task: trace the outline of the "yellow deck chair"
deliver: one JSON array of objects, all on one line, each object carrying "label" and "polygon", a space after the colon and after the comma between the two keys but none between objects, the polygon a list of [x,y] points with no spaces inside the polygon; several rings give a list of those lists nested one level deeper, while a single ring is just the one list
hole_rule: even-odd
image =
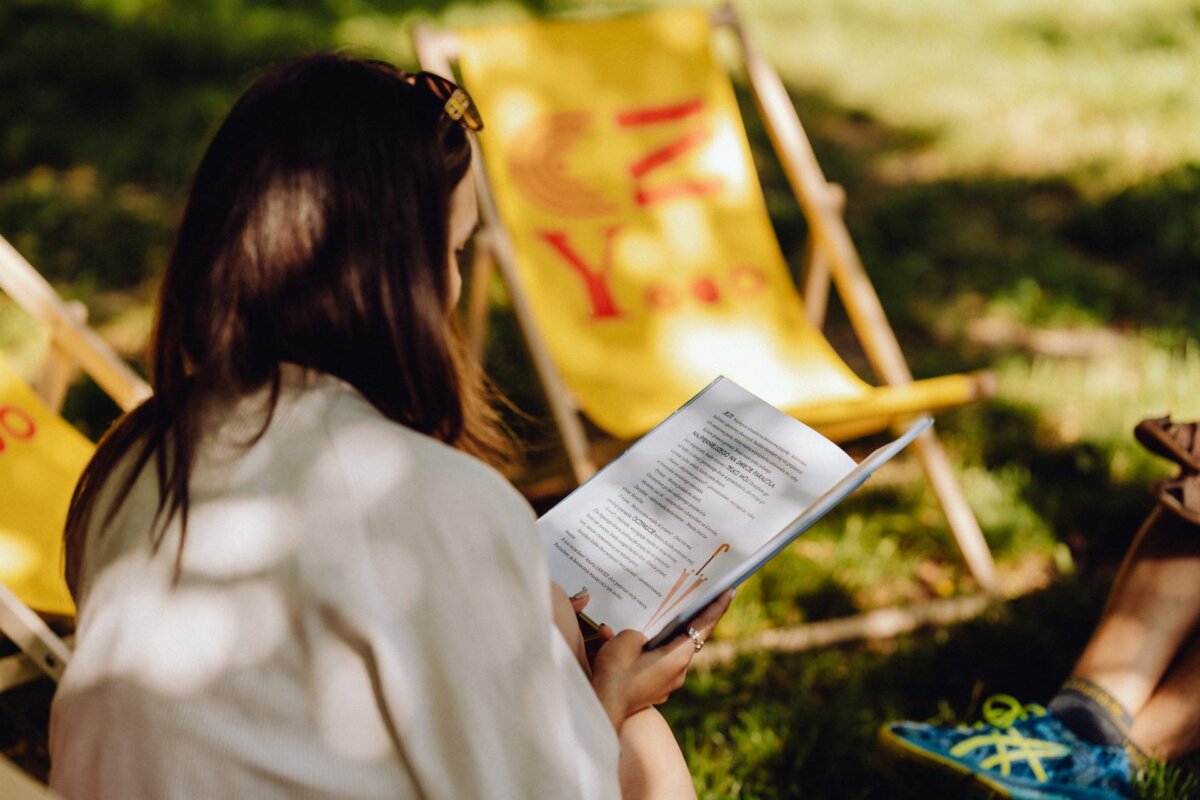
[{"label": "yellow deck chair", "polygon": [[69,645],[48,626],[42,614],[57,618],[71,618],[75,611],[63,577],[62,533],[68,505],[75,483],[94,450],[92,443],[56,413],[77,362],[126,410],[150,395],[149,388],[81,318],[80,307],[66,304],[34,268],[0,236],[0,288],[51,331],[50,353],[36,383],[39,391],[33,391],[0,354],[0,632],[19,646],[21,654],[0,659],[0,692],[46,674],[57,681],[69,658]]},{"label": "yellow deck chair", "polygon": [[[477,329],[486,312],[487,264],[498,264],[578,482],[597,468],[579,413],[616,438],[628,441],[650,429],[716,376],[723,373],[832,438],[843,440],[886,429],[917,416],[970,401],[990,392],[989,376],[973,374],[914,381],[843,222],[840,189],[826,181],[779,77],[751,47],[731,7],[714,12],[683,7],[595,20],[533,22],[445,31],[417,28],[414,39],[423,68],[450,76],[455,65],[486,119],[476,166],[483,221],[467,302],[468,330]],[[740,45],[752,90],[812,234],[804,297],[796,288],[770,224],[731,82],[713,56],[714,24],[731,29]],[[996,588],[991,554],[932,430],[915,446],[976,581],[988,591]],[[881,385],[869,385],[852,372],[820,332],[831,278]]]}]

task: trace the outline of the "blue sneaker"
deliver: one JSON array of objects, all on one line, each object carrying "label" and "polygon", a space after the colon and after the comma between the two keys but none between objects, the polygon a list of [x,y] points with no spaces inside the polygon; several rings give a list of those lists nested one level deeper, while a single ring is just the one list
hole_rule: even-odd
[{"label": "blue sneaker", "polygon": [[912,722],[895,722],[884,725],[878,733],[878,749],[905,783],[928,784],[935,779],[941,787],[953,786],[961,794],[1022,800],[1113,800],[1132,797],[1130,761],[1123,748],[1097,745],[1078,738],[1050,711],[1034,704],[1023,706],[1011,696],[997,695],[984,702],[984,721],[971,726],[938,726]]}]

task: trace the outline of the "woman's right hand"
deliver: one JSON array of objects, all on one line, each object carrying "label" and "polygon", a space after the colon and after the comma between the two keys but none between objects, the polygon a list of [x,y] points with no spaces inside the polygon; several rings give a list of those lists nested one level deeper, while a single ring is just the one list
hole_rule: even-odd
[{"label": "woman's right hand", "polygon": [[[624,721],[630,715],[648,707],[665,701],[671,693],[682,686],[689,666],[697,651],[692,639],[682,635],[653,650],[643,650],[647,638],[636,630],[626,630],[614,636],[604,625],[600,633],[611,637],[596,653],[592,666],[592,685],[618,734]],[[726,591],[690,623],[699,633],[701,641],[705,641],[730,604],[733,591]]]}]

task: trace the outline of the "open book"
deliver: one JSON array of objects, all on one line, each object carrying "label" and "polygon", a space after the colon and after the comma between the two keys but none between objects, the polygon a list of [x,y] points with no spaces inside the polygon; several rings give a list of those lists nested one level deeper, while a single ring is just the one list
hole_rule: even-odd
[{"label": "open book", "polygon": [[587,586],[591,596],[584,615],[594,624],[606,623],[616,631],[632,628],[646,633],[651,648],[685,631],[688,622],[722,592],[741,583],[862,484],[877,469],[933,423],[928,417],[913,424],[901,437],[880,448],[858,464],[836,444],[726,378],[720,377],[539,519],[538,526],[552,577],[571,593]]}]

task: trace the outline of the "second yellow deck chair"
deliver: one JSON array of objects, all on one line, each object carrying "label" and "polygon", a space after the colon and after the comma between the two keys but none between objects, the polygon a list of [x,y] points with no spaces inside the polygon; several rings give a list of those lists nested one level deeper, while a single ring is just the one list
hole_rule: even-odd
[{"label": "second yellow deck chair", "polygon": [[0,659],[0,692],[45,674],[57,680],[69,659],[69,645],[46,624],[43,615],[69,619],[75,611],[63,577],[63,526],[75,483],[94,450],[91,442],[57,414],[73,365],[78,363],[126,410],[149,395],[149,387],[83,322],[77,308],[64,303],[51,286],[6,240],[0,237],[0,289],[51,331],[49,353],[34,392],[0,354],[0,632],[19,646],[21,654]]},{"label": "second yellow deck chair", "polygon": [[[715,377],[724,374],[831,437],[842,440],[888,428],[912,417],[972,400],[987,391],[981,376],[960,374],[914,382],[836,207],[837,189],[826,182],[780,81],[740,35],[752,87],[812,231],[811,291],[824,301],[831,276],[866,353],[884,385],[872,386],[855,375],[827,342],[813,318],[823,316],[823,308],[806,308],[774,236],[730,79],[714,58],[712,18],[703,9],[679,8],[596,20],[519,23],[440,33],[418,29],[417,48],[424,68],[450,75],[455,61],[486,122],[479,139],[485,168],[477,171],[484,228],[481,238],[499,264],[578,481],[596,469],[577,411],[617,439],[633,439],[650,429]],[[916,447],[975,578],[986,591],[995,588],[991,554],[932,431]],[[729,8],[718,11],[718,21],[742,32]],[[478,274],[471,292],[481,297]]]}]

